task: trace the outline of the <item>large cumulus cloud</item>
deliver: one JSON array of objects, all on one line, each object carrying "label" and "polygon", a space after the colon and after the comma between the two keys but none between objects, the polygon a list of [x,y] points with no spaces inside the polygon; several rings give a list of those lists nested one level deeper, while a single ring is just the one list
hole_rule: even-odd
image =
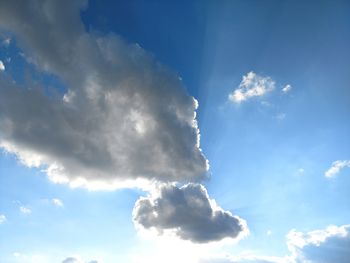
[{"label": "large cumulus cloud", "polygon": [[101,188],[131,185],[143,180],[180,181],[184,182],[195,181],[203,178],[208,168],[207,161],[199,147],[199,131],[196,120],[197,101],[187,94],[179,77],[164,66],[155,61],[153,57],[136,44],[129,44],[117,35],[101,36],[97,33],[86,33],[80,20],[79,11],[85,3],[80,1],[0,1],[0,27],[13,32],[28,61],[39,69],[55,75],[68,88],[62,96],[48,97],[42,89],[17,86],[8,76],[0,76],[0,146],[14,153],[27,165],[36,167],[45,166],[49,177],[54,181]]},{"label": "large cumulus cloud", "polygon": [[197,184],[188,184],[181,187],[171,184],[163,184],[153,193],[149,196],[140,198],[137,202],[134,208],[133,215],[135,223],[147,229],[155,229],[159,234],[165,230],[169,230],[182,239],[189,240],[196,243],[204,243],[214,241],[218,241],[225,238],[236,238],[244,235],[248,232],[245,221],[237,216],[233,216],[230,212],[224,211],[216,205],[215,201],[210,199],[205,188],[201,185]]},{"label": "large cumulus cloud", "polygon": [[200,148],[200,136],[196,118],[197,101],[188,94],[179,76],[157,61],[137,44],[129,44],[119,36],[113,34],[103,35],[95,31],[86,32],[80,18],[80,10],[86,6],[86,1],[52,1],[38,0],[26,1],[22,0],[0,1],[0,27],[14,37],[26,60],[38,72],[53,76],[61,83],[59,92],[48,93],[44,82],[27,80],[24,84],[17,84],[6,71],[0,74],[0,147],[18,156],[19,160],[27,166],[44,168],[51,181],[96,189],[114,189],[118,187],[144,186],[145,182],[162,183],[158,193],[139,200],[134,209],[134,221],[145,228],[155,228],[160,232],[173,229],[178,237],[200,243],[220,240],[227,237],[236,238],[247,232],[245,221],[221,209],[208,196],[204,186],[189,184],[179,188],[169,182],[189,183],[199,181],[207,175],[208,163]]}]

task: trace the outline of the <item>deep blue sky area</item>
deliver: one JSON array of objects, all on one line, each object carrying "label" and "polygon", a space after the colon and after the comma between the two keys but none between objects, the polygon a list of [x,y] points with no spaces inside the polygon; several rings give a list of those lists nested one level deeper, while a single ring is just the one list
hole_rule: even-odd
[{"label": "deep blue sky area", "polygon": [[137,43],[142,47],[153,54],[155,58],[176,71],[184,78],[185,84],[195,92],[198,85],[198,68],[200,68],[206,31],[205,19],[206,17],[206,8],[199,3],[194,2],[190,3],[186,1],[166,1],[162,2],[154,1],[90,1],[87,10],[83,11],[81,15],[87,30],[90,31],[96,30],[104,33],[108,33],[112,32],[116,34],[121,35],[130,43]]},{"label": "deep blue sky area", "polygon": [[[155,58],[172,68],[181,75],[192,95],[197,96],[201,78],[210,72],[210,67],[216,62],[222,65],[221,74],[230,74],[248,71],[253,67],[261,71],[270,71],[281,78],[294,72],[295,77],[301,77],[311,71],[326,70],[330,71],[335,70],[343,77],[347,75],[349,69],[345,66],[350,57],[349,51],[346,47],[349,42],[349,19],[350,5],[348,1],[303,1],[298,4],[294,1],[173,1],[89,1],[89,6],[81,15],[87,30],[95,30],[105,33],[113,32],[121,35],[132,43],[138,43],[144,48],[154,54]],[[203,62],[207,62],[209,69],[203,69]],[[227,67],[227,63],[231,63],[231,67]],[[337,52],[344,49],[345,53]]]}]

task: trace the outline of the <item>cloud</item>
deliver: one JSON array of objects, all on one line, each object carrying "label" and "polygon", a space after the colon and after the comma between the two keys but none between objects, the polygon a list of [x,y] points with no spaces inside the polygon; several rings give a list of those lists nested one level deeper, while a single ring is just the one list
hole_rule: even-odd
[{"label": "cloud", "polygon": [[1,60],[0,61],[0,71],[4,71],[5,70],[5,66]]},{"label": "cloud", "polygon": [[[128,43],[122,38],[114,34],[103,35],[94,31],[86,32],[80,18],[80,10],[86,6],[86,1],[24,1],[0,1],[0,27],[9,32],[22,51],[27,62],[31,64],[39,74],[43,73],[56,78],[61,85],[53,95],[48,95],[45,83],[29,79],[24,85],[16,84],[9,75],[0,76],[0,147],[13,154],[25,165],[42,169],[53,182],[102,190],[110,190],[122,187],[143,187],[161,182],[165,183],[159,190],[159,195],[152,193],[149,197],[139,199],[134,209],[134,221],[145,228],[156,228],[158,232],[172,231],[180,238],[202,243],[229,238],[236,239],[247,233],[245,221],[223,210],[210,200],[203,186],[188,184],[180,188],[166,184],[170,182],[186,183],[199,181],[207,177],[208,162],[200,148],[200,135],[196,117],[198,102],[188,94],[179,76],[156,60],[138,45]],[[153,215],[147,209],[161,212],[154,222],[150,222]],[[268,84],[257,75],[254,79],[268,88]],[[20,211],[29,213],[31,209],[23,207]],[[52,201],[55,205],[60,205],[60,201]],[[174,211],[174,216],[165,215]]]},{"label": "cloud", "polygon": [[30,208],[24,206],[20,206],[19,208],[21,213],[26,214],[30,214],[32,212]]},{"label": "cloud", "polygon": [[233,92],[229,94],[229,100],[235,103],[240,103],[249,99],[253,97],[259,97],[274,90],[275,87],[275,83],[270,77],[266,76],[261,76],[251,71],[246,75],[242,77],[242,80],[237,89],[236,88]]},{"label": "cloud", "polygon": [[290,231],[287,236],[288,242],[287,241],[288,247],[292,253],[295,262],[325,263],[331,262],[344,263],[349,262],[350,254],[350,225],[345,225],[341,226],[330,226],[323,230],[317,230],[306,233],[298,232],[294,230]]},{"label": "cloud", "polygon": [[84,262],[79,259],[75,257],[69,257],[65,259],[61,262],[64,263],[82,263]]},{"label": "cloud", "polygon": [[233,216],[230,212],[224,211],[216,204],[214,200],[210,199],[206,190],[202,185],[196,184],[188,184],[179,188],[172,184],[163,184],[149,196],[140,198],[136,203],[133,212],[133,218],[136,225],[145,229],[153,229],[159,234],[169,231],[178,237],[185,240],[189,240],[195,243],[204,243],[221,240],[225,238],[239,238],[247,234],[248,230],[245,221],[237,216]]},{"label": "cloud", "polygon": [[279,113],[276,115],[276,119],[280,121],[284,120],[286,117],[287,116],[286,113]]},{"label": "cloud", "polygon": [[61,200],[57,198],[54,198],[51,200],[54,205],[59,207],[63,207],[64,205],[62,201],[63,200]]},{"label": "cloud", "polygon": [[187,93],[179,77],[173,72],[158,62],[137,44],[126,43],[121,37],[111,34],[105,36],[95,33],[86,33],[80,18],[80,10],[86,3],[77,1],[14,1],[0,1],[0,26],[13,33],[28,62],[32,63],[40,70],[55,75],[67,89],[62,96],[50,97],[45,94],[44,89],[29,86],[24,88],[16,85],[9,79],[4,77],[0,78],[0,146],[10,152],[16,154],[22,163],[31,167],[43,167],[51,180],[57,183],[68,183],[72,186],[83,186],[93,189],[111,189],[138,186],[151,181],[179,181],[183,182],[198,181],[205,177],[208,169],[208,163],[200,148],[199,141],[200,137],[196,117],[197,101]]},{"label": "cloud", "polygon": [[335,226],[331,225],[325,229],[312,231],[305,233],[292,230],[287,234],[287,244],[290,254],[283,257],[265,256],[254,255],[252,252],[244,253],[242,255],[228,256],[230,255],[204,258],[199,263],[334,263],[332,262],[341,263],[348,263],[350,256],[350,225]]},{"label": "cloud", "polygon": [[282,92],[286,94],[287,93],[291,91],[292,87],[290,84],[285,85],[282,89]]},{"label": "cloud", "polygon": [[91,261],[87,261],[89,262],[83,260],[79,257],[69,257],[65,259],[61,262],[64,263],[97,263],[99,262],[95,260]]},{"label": "cloud", "polygon": [[0,224],[4,223],[7,219],[5,215],[1,214],[0,215]]},{"label": "cloud", "polygon": [[331,167],[325,172],[325,177],[329,178],[333,178],[334,177],[340,172],[340,170],[346,167],[350,167],[350,160],[338,160],[333,162]]}]

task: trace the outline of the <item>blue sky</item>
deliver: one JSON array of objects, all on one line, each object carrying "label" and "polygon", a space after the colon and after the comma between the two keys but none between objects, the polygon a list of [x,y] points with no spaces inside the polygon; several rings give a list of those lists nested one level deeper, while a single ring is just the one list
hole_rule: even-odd
[{"label": "blue sky", "polygon": [[0,4],[0,128],[0,262],[108,263],[113,262],[285,262],[346,262],[350,256],[350,195],[348,190],[350,182],[350,88],[350,3],[346,1],[161,1],[96,1],[68,3],[5,1]]}]

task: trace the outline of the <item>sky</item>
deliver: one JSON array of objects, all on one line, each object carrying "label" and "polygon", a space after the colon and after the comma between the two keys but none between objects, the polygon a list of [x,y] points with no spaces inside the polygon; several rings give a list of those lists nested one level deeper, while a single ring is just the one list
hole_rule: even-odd
[{"label": "sky", "polygon": [[116,262],[253,263],[348,263],[350,256],[350,76],[350,1],[301,1],[254,0],[216,1],[96,1],[0,0],[0,263],[112,263]]}]

